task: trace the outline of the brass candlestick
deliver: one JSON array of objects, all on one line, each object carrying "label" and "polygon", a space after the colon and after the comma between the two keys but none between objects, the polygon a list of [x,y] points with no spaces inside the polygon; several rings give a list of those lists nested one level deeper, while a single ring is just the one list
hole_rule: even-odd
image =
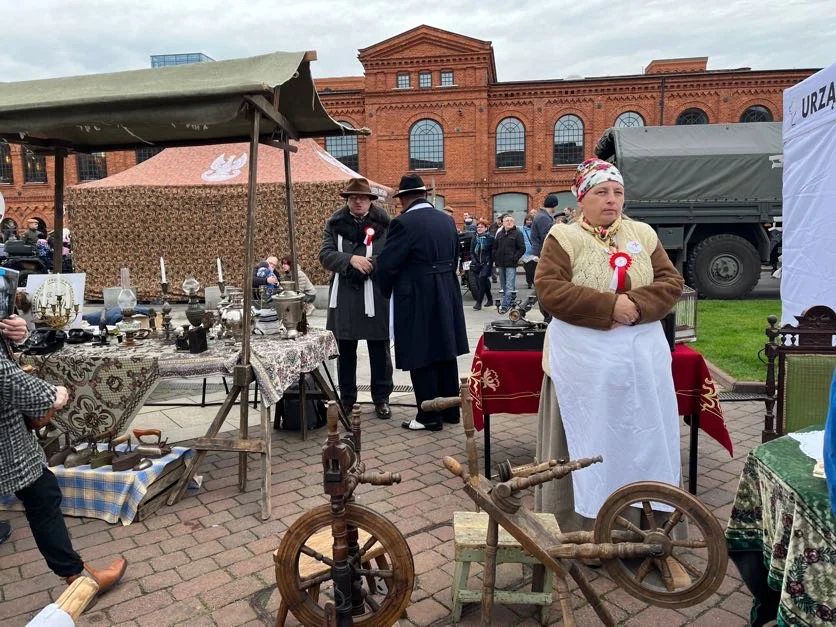
[{"label": "brass candlestick", "polygon": [[172,340],[170,336],[171,332],[171,306],[168,300],[168,292],[169,286],[168,282],[160,282],[163,298],[163,304],[161,309],[162,313],[163,328],[164,334],[164,341],[170,344]]},{"label": "brass candlestick", "polygon": [[53,328],[60,329],[64,327],[79,314],[79,304],[63,305],[63,295],[59,294],[55,296],[57,302],[46,305],[39,306],[41,320]]}]

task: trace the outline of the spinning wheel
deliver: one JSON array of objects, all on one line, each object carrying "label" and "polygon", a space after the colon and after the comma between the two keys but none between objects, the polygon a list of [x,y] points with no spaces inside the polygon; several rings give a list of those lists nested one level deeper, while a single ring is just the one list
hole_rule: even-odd
[{"label": "spinning wheel", "polygon": [[[638,482],[620,488],[608,497],[596,518],[593,534],[595,544],[624,541],[661,545],[665,556],[625,559],[619,558],[602,560],[602,566],[614,581],[633,596],[653,605],[668,608],[678,608],[697,604],[713,594],[725,577],[728,559],[725,547],[723,530],[714,516],[700,501],[687,492],[659,482]],[[634,504],[639,506],[650,528],[645,531],[623,516],[630,510],[635,510]],[[680,540],[673,537],[673,528],[680,522],[688,522],[691,538]],[[651,509],[651,503],[668,505],[674,511],[668,512]],[[653,566],[658,573],[650,573]]]},{"label": "spinning wheel", "polygon": [[[387,627],[397,621],[409,603],[414,581],[414,565],[409,547],[399,530],[389,521],[371,509],[352,503],[345,503],[345,521],[348,528],[349,568],[352,585],[363,603],[352,608],[352,618],[354,626]],[[325,603],[333,601],[338,588],[334,584],[332,570],[334,562],[325,552],[330,554],[333,517],[330,505],[322,505],[304,513],[287,529],[276,556],[277,570],[277,583],[282,599],[296,618],[305,626],[319,626],[325,624]],[[328,538],[327,547],[316,546],[320,543],[314,538],[320,531],[320,538]],[[321,585],[325,598],[321,603],[318,598]]]}]

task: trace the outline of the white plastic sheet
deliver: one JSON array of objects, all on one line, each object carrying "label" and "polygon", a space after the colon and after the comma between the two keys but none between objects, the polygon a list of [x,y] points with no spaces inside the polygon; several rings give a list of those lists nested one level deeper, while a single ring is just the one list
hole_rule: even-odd
[{"label": "white plastic sheet", "polygon": [[782,305],[782,324],[794,324],[796,316],[811,306],[824,304],[836,310],[836,63],[784,91],[783,162],[783,248],[781,293]]}]

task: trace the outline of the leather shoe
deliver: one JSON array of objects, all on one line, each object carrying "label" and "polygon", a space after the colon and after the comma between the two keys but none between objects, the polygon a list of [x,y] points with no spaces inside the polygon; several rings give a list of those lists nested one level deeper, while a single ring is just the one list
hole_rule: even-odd
[{"label": "leather shoe", "polygon": [[375,413],[379,419],[391,419],[391,410],[388,402],[379,402],[374,404],[374,409]]},{"label": "leather shoe", "polygon": [[11,528],[10,524],[6,521],[0,521],[0,545],[7,540],[11,533]]},{"label": "leather shoe", "polygon": [[421,423],[415,419],[408,421],[406,420],[402,422],[402,428],[415,431],[425,430],[432,431],[441,431],[443,427],[442,423],[426,423],[428,424]]},{"label": "leather shoe", "polygon": [[[99,587],[98,594],[102,594],[106,592],[120,581],[126,571],[127,565],[127,561],[123,558],[118,558],[111,563],[107,568],[100,570],[93,569],[89,564],[84,563],[84,569],[90,577],[96,581]],[[66,578],[67,584],[71,583],[76,579],[84,575],[84,572]]]},{"label": "leather shoe", "polygon": [[479,303],[477,303],[477,304],[473,306],[473,310],[477,310],[477,311],[482,309],[482,305]]}]

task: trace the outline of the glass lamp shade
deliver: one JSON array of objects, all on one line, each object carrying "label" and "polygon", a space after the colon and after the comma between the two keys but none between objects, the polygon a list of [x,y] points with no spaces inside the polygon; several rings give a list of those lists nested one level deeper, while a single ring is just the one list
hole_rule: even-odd
[{"label": "glass lamp shade", "polygon": [[129,288],[122,288],[117,299],[117,304],[121,310],[134,310],[137,304],[137,298],[133,291]]}]

